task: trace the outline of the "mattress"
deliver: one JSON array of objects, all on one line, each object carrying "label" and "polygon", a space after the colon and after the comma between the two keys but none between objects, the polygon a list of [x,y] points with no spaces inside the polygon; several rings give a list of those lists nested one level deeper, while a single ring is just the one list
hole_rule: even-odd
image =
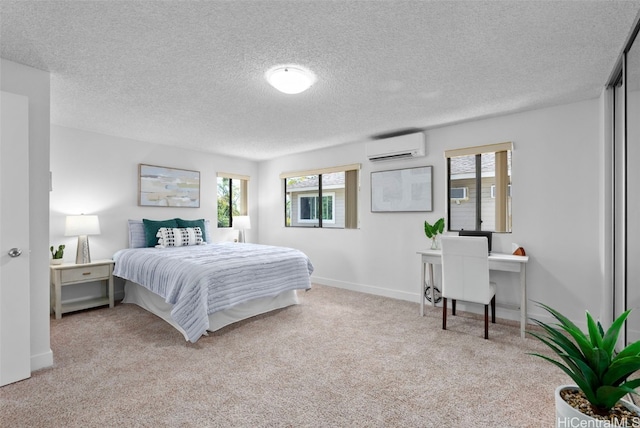
[{"label": "mattress", "polygon": [[[243,303],[234,306],[225,310],[219,311],[208,315],[209,326],[206,330],[212,332],[223,328],[233,323],[275,310],[298,304],[298,298],[295,290],[287,290],[275,296],[259,298]],[[135,304],[161,318],[178,330],[188,342],[189,338],[183,328],[175,322],[171,316],[172,305],[164,301],[163,298],[144,287],[131,281],[125,281],[125,296],[122,302],[124,303]]]}]

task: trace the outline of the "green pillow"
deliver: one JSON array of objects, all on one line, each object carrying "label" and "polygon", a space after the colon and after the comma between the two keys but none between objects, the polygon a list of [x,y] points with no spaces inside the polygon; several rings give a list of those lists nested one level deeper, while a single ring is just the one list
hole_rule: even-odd
[{"label": "green pillow", "polygon": [[154,220],[143,219],[144,228],[145,232],[146,244],[147,247],[154,247],[158,244],[158,240],[157,235],[159,229],[163,227],[170,228],[175,228],[179,227],[175,219],[162,220],[158,221]]},{"label": "green pillow", "polygon": [[202,237],[205,242],[207,242],[207,239],[205,227],[205,220],[203,219],[191,220],[186,220],[179,218],[174,219],[176,220],[179,228],[196,227],[200,227],[202,233]]}]

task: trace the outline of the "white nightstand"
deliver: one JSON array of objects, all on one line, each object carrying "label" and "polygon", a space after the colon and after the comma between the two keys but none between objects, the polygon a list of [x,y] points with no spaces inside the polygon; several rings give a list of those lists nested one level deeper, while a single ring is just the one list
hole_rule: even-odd
[{"label": "white nightstand", "polygon": [[[50,272],[51,294],[51,307],[55,314],[55,319],[60,319],[63,313],[106,305],[113,309],[114,304],[113,287],[113,274],[114,260],[99,260],[90,263],[82,264],[77,264],[71,263],[59,265],[50,265]],[[95,281],[104,281],[106,286],[106,295],[102,297],[73,302],[65,303],[61,302],[61,290],[63,286],[85,283]]]}]

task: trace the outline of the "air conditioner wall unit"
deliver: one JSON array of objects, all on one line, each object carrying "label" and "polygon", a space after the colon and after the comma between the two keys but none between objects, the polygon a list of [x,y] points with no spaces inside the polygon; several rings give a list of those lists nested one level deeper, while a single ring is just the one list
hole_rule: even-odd
[{"label": "air conditioner wall unit", "polygon": [[380,139],[369,142],[366,146],[366,154],[368,159],[373,162],[398,159],[420,157],[426,155],[426,145],[424,132],[408,134],[393,137]]}]

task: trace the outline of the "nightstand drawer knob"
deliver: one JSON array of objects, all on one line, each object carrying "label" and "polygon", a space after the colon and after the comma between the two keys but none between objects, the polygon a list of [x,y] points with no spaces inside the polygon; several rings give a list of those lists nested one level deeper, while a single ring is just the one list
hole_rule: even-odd
[{"label": "nightstand drawer knob", "polygon": [[17,248],[12,248],[8,251],[8,255],[13,258],[20,256],[22,254],[22,250]]},{"label": "nightstand drawer knob", "polygon": [[85,272],[81,274],[84,276],[91,275],[91,272]]}]

